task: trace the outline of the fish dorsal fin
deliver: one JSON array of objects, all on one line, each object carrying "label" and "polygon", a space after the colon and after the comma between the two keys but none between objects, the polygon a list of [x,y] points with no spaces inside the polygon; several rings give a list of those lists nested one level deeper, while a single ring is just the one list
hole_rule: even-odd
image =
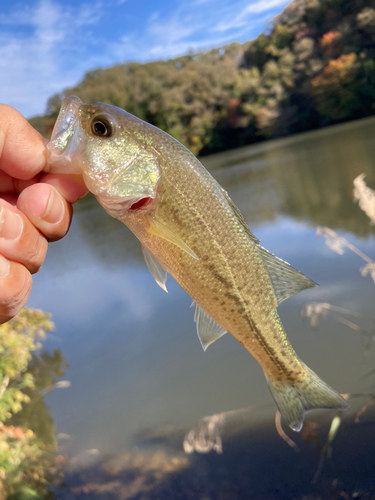
[{"label": "fish dorsal fin", "polygon": [[314,281],[308,278],[289,264],[276,256],[259,245],[259,249],[267,269],[273,285],[278,304],[279,304],[284,300],[301,291],[318,286]]},{"label": "fish dorsal fin", "polygon": [[243,216],[238,208],[231,199],[226,191],[220,186],[223,194],[234,213],[236,217],[245,230],[245,231],[253,242],[257,244],[261,241],[257,238],[255,236],[250,229],[247,224]]},{"label": "fish dorsal fin", "polygon": [[197,334],[202,346],[203,350],[206,351],[207,347],[223,336],[227,332],[219,325],[209,316],[196,304],[193,301],[192,305],[195,305],[194,321],[196,322]]},{"label": "fish dorsal fin", "polygon": [[166,286],[167,274],[161,265],[153,254],[142,244],[142,252],[147,266],[149,270],[154,278],[156,282],[164,291],[168,293]]},{"label": "fish dorsal fin", "polygon": [[166,240],[175,245],[188,254],[194,258],[194,259],[199,260],[197,256],[185,243],[179,236],[172,231],[164,224],[158,221],[153,215],[150,220],[150,224],[148,230],[149,233],[157,236]]}]

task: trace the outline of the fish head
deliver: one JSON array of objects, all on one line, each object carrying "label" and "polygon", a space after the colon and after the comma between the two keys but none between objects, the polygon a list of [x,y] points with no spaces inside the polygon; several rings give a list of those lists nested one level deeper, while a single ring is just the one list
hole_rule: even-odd
[{"label": "fish head", "polygon": [[158,156],[149,145],[144,129],[148,124],[117,107],[102,103],[84,104],[77,96],[71,96],[64,99],[48,145],[49,155],[46,171],[52,173],[67,173],[82,174],[87,187],[98,199],[101,204],[115,217],[119,216],[118,211],[126,210],[144,198],[156,198],[157,186],[160,177]]}]

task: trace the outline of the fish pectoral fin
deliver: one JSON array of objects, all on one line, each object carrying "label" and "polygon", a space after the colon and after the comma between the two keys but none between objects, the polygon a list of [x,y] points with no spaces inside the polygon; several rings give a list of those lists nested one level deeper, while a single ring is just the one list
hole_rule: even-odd
[{"label": "fish pectoral fin", "polygon": [[149,233],[164,239],[175,245],[195,259],[199,260],[197,256],[179,236],[172,231],[164,224],[159,221],[154,217],[151,217],[150,222],[148,229]]},{"label": "fish pectoral fin", "polygon": [[198,305],[193,303],[195,306],[194,321],[196,322],[197,334],[202,346],[203,350],[206,351],[207,347],[223,336],[227,332],[202,310]]},{"label": "fish pectoral fin", "polygon": [[159,262],[153,254],[142,244],[142,252],[147,266],[149,270],[154,278],[156,282],[164,291],[168,293],[166,286],[167,274]]},{"label": "fish pectoral fin", "polygon": [[286,262],[276,256],[261,246],[258,246],[271,279],[274,289],[278,304],[279,304],[284,300],[301,291],[318,286],[319,285],[310,279]]}]

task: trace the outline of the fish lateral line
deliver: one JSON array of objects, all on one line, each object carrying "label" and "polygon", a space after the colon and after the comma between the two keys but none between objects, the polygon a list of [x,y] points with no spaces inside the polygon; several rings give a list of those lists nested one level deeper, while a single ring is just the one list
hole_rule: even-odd
[{"label": "fish lateral line", "polygon": [[[277,305],[289,297],[303,290],[313,288],[316,284],[297,270],[262,247],[241,213],[228,194],[213,178],[192,153],[165,132],[116,107],[101,103],[85,104],[79,98],[73,96],[64,98],[48,147],[50,153],[45,171],[60,173],[82,173],[87,187],[109,214],[125,223],[140,239],[146,264],[158,285],[166,291],[167,268],[170,275],[203,304],[196,306],[194,317],[200,341],[204,350],[225,333],[221,323],[248,350],[263,367],[271,393],[283,417],[294,431],[300,431],[305,413],[317,408],[348,409],[348,403],[324,382],[300,360],[290,345],[277,314]],[[203,296],[206,278],[210,280],[219,301],[219,292],[235,306],[230,312],[212,303],[214,298]],[[249,293],[256,298],[251,307],[237,284],[246,280],[244,272],[249,269],[252,286]],[[100,114],[107,116],[113,127],[109,136],[97,132],[94,121]],[[221,272],[222,266],[211,265],[220,256],[229,266],[230,276]],[[239,264],[232,268],[229,264],[234,258],[239,258]],[[248,267],[243,265],[249,257]],[[182,205],[188,210],[179,210]],[[219,322],[215,322],[209,313]]]},{"label": "fish lateral line", "polygon": [[[287,380],[290,379],[290,370],[288,370],[284,362],[280,358],[277,354],[277,352],[268,342],[266,337],[261,333],[260,329],[256,326],[255,322],[250,319],[248,315],[246,315],[246,319],[248,324],[249,324],[250,330],[253,336],[251,339],[251,343],[257,342],[260,347],[262,348],[265,353]],[[247,342],[243,341],[238,341],[244,346],[247,350]]]}]

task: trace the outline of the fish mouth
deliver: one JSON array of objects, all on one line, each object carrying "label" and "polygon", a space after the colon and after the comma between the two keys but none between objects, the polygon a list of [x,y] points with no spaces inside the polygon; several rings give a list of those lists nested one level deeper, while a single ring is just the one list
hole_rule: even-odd
[{"label": "fish mouth", "polygon": [[63,100],[60,111],[53,129],[51,139],[47,147],[49,154],[45,171],[52,173],[81,173],[73,164],[72,160],[78,149],[81,143],[82,133],[80,125],[80,109],[83,102],[77,96],[69,96]]}]

